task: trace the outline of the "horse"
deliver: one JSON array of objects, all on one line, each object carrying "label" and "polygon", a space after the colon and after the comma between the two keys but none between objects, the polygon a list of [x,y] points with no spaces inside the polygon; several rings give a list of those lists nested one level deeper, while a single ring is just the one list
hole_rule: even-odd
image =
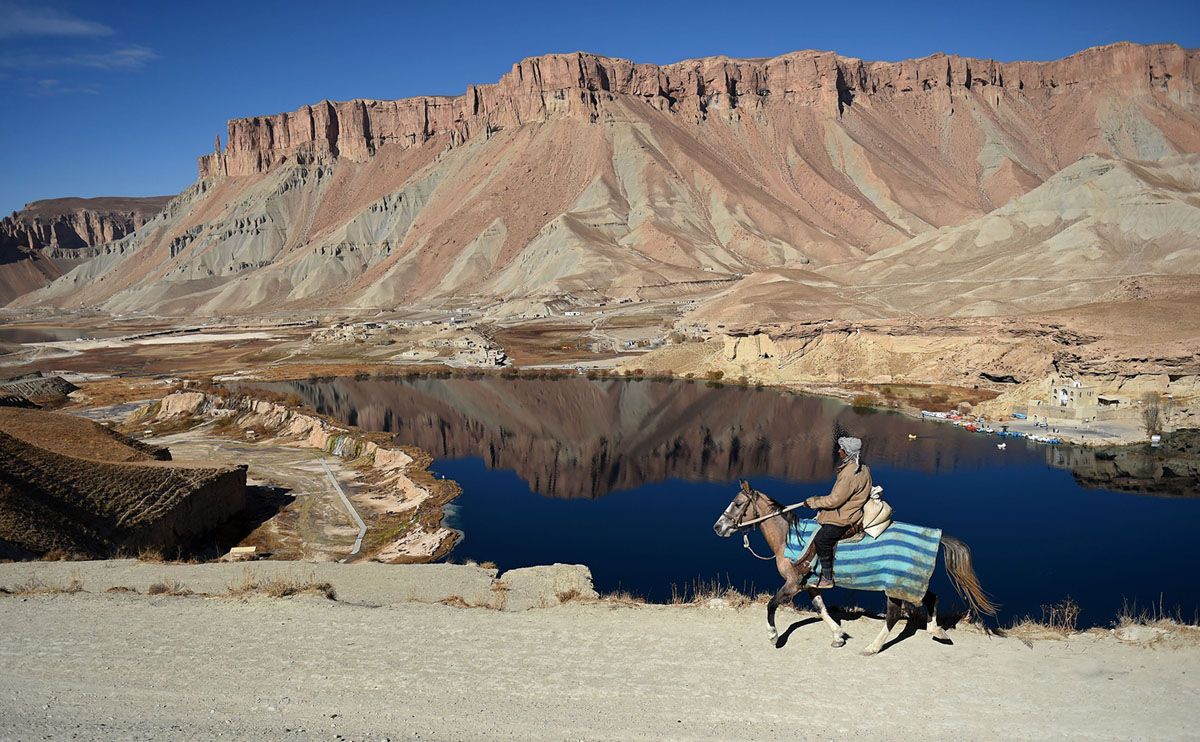
[{"label": "horse", "polygon": [[[806,590],[821,619],[830,627],[833,636],[832,647],[843,647],[849,636],[829,613],[818,589],[802,584],[807,576],[785,554],[788,532],[796,517],[778,502],[742,482],[741,489],[715,523],[714,530],[719,537],[728,537],[736,532],[745,532],[756,524],[773,552],[777,570],[785,582],[770,600],[766,609],[770,643],[779,646],[774,614],[780,604],[790,603],[802,589]],[[998,609],[985,594],[973,569],[971,553],[965,542],[942,534],[939,544],[944,566],[956,590],[973,613],[994,616]],[[870,656],[881,651],[905,607],[909,608],[909,622],[918,610],[916,604],[888,595],[885,624],[877,637],[861,654]],[[920,606],[927,620],[925,629],[936,642],[952,643],[944,629],[936,623],[937,596],[927,589]]]}]

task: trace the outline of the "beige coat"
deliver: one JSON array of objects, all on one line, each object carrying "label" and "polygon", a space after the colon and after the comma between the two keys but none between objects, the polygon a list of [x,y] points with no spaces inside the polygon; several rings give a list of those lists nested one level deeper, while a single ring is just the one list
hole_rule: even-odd
[{"label": "beige coat", "polygon": [[828,496],[808,498],[805,504],[819,511],[816,517],[817,523],[848,526],[860,523],[864,518],[863,508],[869,498],[873,485],[871,474],[867,466],[857,467],[853,461],[849,461],[839,469],[835,482]]}]

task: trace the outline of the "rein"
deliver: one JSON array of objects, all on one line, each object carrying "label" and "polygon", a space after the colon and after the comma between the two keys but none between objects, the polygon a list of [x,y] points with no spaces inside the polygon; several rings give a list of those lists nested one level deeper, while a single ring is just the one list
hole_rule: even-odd
[{"label": "rein", "polygon": [[[775,511],[767,515],[757,517],[748,521],[742,521],[741,519],[749,508],[751,502],[757,503],[759,493],[753,491],[749,496],[738,517],[734,524],[735,529],[742,531],[744,548],[758,559],[766,561],[775,560],[775,556],[764,557],[756,553],[750,545],[748,527],[782,515],[788,512],[804,506],[804,503],[798,503]],[[754,506],[757,513],[757,504]]]},{"label": "rein", "polygon": [[784,514],[791,511],[806,506],[801,502],[780,509],[765,516],[761,516],[751,520],[737,523],[735,523],[735,528],[740,529],[759,523]]}]

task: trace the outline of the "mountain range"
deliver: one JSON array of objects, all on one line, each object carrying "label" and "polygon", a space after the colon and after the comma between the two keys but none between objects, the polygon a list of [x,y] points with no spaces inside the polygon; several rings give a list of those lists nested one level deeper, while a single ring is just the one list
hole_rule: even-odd
[{"label": "mountain range", "polygon": [[0,305],[34,289],[40,288],[90,257],[89,249],[123,237],[133,232],[165,207],[172,196],[140,197],[63,198],[35,201],[0,221]]},{"label": "mountain range", "polygon": [[134,233],[114,239],[51,284],[16,299],[14,306],[88,307],[167,314],[223,314],[280,310],[365,309],[440,303],[516,306],[553,298],[585,303],[622,298],[713,296],[694,311],[706,318],[777,315],[781,318],[1008,314],[1095,302],[1128,275],[1200,274],[1200,158],[1200,52],[1176,46],[1121,44],[1089,49],[1057,61],[1007,63],[941,54],[902,62],[872,62],[804,50],[768,59],[706,58],[659,66],[582,53],[545,55],[520,61],[495,84],[470,86],[462,96],[316,103],[292,112],[230,121],[223,147],[199,158],[199,179]]}]

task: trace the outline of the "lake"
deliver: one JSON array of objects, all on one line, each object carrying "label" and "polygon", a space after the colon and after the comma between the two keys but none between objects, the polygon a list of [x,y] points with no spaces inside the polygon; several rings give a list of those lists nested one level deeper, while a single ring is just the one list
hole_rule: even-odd
[{"label": "lake", "polygon": [[[588,564],[600,592],[626,590],[654,601],[668,601],[673,591],[716,579],[747,592],[773,592],[781,582],[772,564],[751,558],[738,538],[720,539],[711,528],[743,479],[786,504],[827,492],[833,479],[835,429],[864,439],[864,458],[899,520],[936,527],[969,543],[983,587],[1002,605],[1002,621],[1041,614],[1041,607],[1069,597],[1081,605],[1081,625],[1108,625],[1126,604],[1139,609],[1162,605],[1191,621],[1200,607],[1193,531],[1200,523],[1199,459],[1194,439],[1173,447],[1098,451],[1009,440],[1005,451],[996,448],[997,438],[887,412],[859,410],[832,400],[765,389],[707,385],[702,382],[568,378],[555,380],[482,378],[329,379],[261,385],[298,394],[316,410],[365,429],[392,432],[397,442],[420,446],[436,457],[432,470],[461,484],[464,492],[447,509],[448,524],[465,534],[450,558],[494,562],[502,569],[558,562]],[[881,609],[880,595],[838,590],[830,601]],[[958,602],[939,562],[932,587],[948,605]],[[757,532],[750,541],[761,554],[768,550]]]},{"label": "lake", "polygon": [[87,337],[101,338],[121,336],[119,331],[72,327],[52,326],[0,326],[0,341],[21,344],[75,340]]}]

